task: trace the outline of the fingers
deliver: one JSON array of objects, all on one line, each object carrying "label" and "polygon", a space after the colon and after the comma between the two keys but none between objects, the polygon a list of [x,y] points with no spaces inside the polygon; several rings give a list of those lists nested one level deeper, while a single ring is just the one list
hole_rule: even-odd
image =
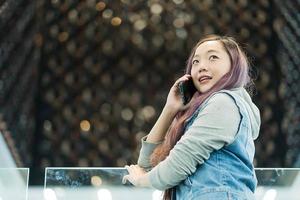
[{"label": "fingers", "polygon": [[183,81],[188,81],[191,77],[191,75],[187,74],[185,74],[185,75],[176,80],[175,84],[177,87],[179,83]]},{"label": "fingers", "polygon": [[134,171],[134,169],[138,166],[133,165],[127,166],[129,165],[125,165],[124,168],[127,169],[127,170],[129,174],[124,176],[122,180],[122,184],[126,184],[127,181],[130,181],[130,176]]},{"label": "fingers", "polygon": [[124,176],[123,176],[122,180],[122,184],[126,184],[127,181],[131,183],[131,184],[135,186],[139,186],[140,182],[139,181],[142,176],[146,173],[139,165],[129,165],[131,166],[125,165],[125,167],[127,170],[129,174],[128,174]]},{"label": "fingers", "polygon": [[133,172],[136,167],[135,165],[129,165],[131,166],[125,165],[125,167],[129,173],[130,174]]},{"label": "fingers", "polygon": [[180,82],[183,81],[188,80],[192,77],[190,76],[192,75],[186,74],[185,75],[179,78],[176,82]]},{"label": "fingers", "polygon": [[127,181],[129,177],[129,175],[125,175],[122,180],[122,184],[126,184]]},{"label": "fingers", "polygon": [[129,171],[129,167],[130,166],[126,165],[123,167]]}]

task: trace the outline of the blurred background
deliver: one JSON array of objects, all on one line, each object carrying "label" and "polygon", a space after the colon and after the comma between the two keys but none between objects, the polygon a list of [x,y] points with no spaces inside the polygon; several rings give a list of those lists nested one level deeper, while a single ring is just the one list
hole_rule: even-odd
[{"label": "blurred background", "polygon": [[8,152],[1,151],[0,158],[18,167],[30,167],[30,185],[43,184],[45,167],[122,167],[126,164],[136,163],[140,146],[140,139],[149,132],[158,117],[165,102],[169,89],[175,80],[183,74],[185,64],[191,49],[202,36],[213,33],[235,37],[247,53],[252,67],[252,73],[256,87],[253,99],[261,111],[262,123],[259,139],[255,141],[256,148],[255,167],[300,167],[300,74],[300,14],[300,2],[292,0],[225,0],[221,1],[207,0],[174,0],[170,1],[148,0],[100,0],[42,0],[36,1],[14,0],[0,0],[0,127],[2,143],[7,146]]}]

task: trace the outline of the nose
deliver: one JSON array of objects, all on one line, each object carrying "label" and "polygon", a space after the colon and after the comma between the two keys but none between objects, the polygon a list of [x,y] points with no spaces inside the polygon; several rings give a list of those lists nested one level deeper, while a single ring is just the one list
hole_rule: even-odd
[{"label": "nose", "polygon": [[201,64],[198,70],[199,73],[203,71],[207,71],[207,68],[205,64],[203,64],[205,63]]}]

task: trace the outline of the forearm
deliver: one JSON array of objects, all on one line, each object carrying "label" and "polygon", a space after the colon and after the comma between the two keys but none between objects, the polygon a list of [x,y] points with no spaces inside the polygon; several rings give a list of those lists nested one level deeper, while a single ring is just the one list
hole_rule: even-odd
[{"label": "forearm", "polygon": [[155,143],[159,142],[163,140],[167,131],[176,115],[177,112],[165,106],[161,114],[153,127],[147,137],[146,141],[151,143]]}]

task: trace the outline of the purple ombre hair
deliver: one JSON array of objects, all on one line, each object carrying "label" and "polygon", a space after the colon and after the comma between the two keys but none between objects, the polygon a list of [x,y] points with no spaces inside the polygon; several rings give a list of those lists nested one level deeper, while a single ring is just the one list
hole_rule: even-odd
[{"label": "purple ombre hair", "polygon": [[[192,61],[196,50],[199,46],[201,44],[208,41],[219,41],[222,45],[226,51],[230,58],[231,63],[231,67],[229,72],[224,75],[214,86],[204,93],[200,93],[200,90],[195,93],[190,105],[187,109],[178,113],[172,123],[165,137],[164,142],[155,149],[151,156],[150,160],[153,167],[166,158],[169,154],[170,150],[174,147],[177,142],[182,136],[184,132],[185,121],[192,115],[195,111],[209,96],[218,91],[224,89],[229,89],[241,87],[247,88],[250,93],[253,83],[249,75],[249,66],[246,55],[240,48],[236,41],[232,37],[213,35],[208,35],[200,40],[195,46],[192,50],[190,55],[187,61],[185,72],[187,74],[191,74],[192,65]],[[163,200],[171,199],[172,188],[165,191]]]}]

